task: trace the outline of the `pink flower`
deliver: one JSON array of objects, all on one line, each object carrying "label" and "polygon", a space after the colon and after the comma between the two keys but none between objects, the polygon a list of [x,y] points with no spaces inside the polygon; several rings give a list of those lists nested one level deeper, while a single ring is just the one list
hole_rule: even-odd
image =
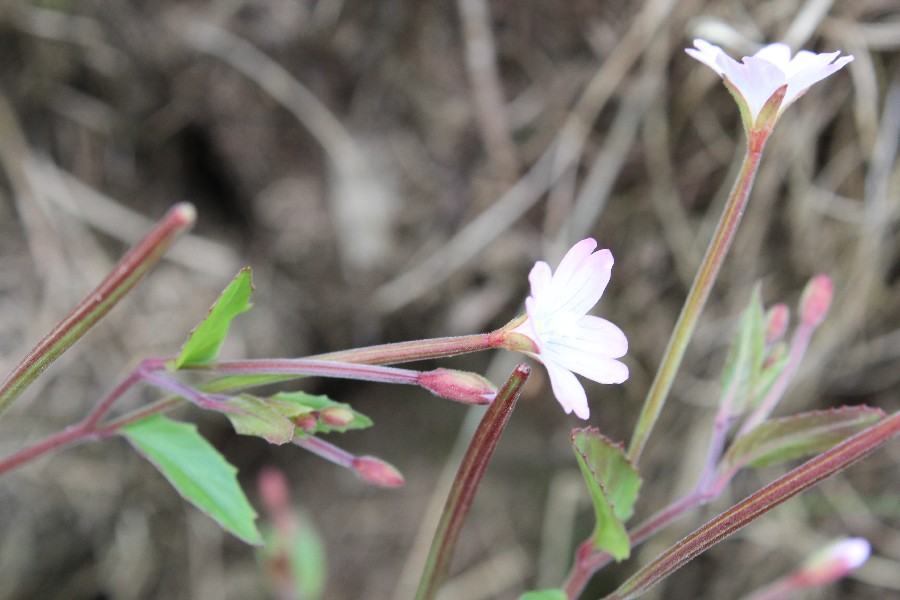
[{"label": "pink flower", "polygon": [[[549,375],[554,395],[567,413],[573,412],[583,420],[590,416],[585,390],[573,373],[604,384],[621,383],[627,379],[629,374],[627,366],[616,359],[627,353],[628,342],[624,334],[617,326],[602,318],[585,314],[599,301],[609,281],[614,260],[610,251],[605,249],[594,252],[598,244],[592,237],[577,243],[565,254],[554,274],[546,262],[538,261],[530,272],[531,295],[526,299],[526,318],[509,331],[513,336],[508,348],[522,351],[544,364]],[[514,342],[517,334],[527,339]]]},{"label": "pink flower", "polygon": [[695,39],[693,48],[685,49],[688,54],[711,68],[723,78],[741,106],[745,119],[745,127],[750,131],[762,125],[757,122],[763,108],[782,86],[787,86],[783,97],[777,105],[772,107],[775,111],[774,118],[778,117],[782,111],[802,95],[815,83],[829,76],[853,60],[853,56],[839,57],[840,51],[820,54],[803,50],[792,57],[790,48],[781,42],[765,46],[752,56],[743,58],[741,62],[734,60],[719,47],[701,39]]}]

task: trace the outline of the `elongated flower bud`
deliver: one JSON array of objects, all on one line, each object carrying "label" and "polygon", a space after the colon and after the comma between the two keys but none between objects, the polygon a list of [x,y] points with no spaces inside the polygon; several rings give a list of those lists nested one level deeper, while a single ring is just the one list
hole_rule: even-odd
[{"label": "elongated flower bud", "polygon": [[854,570],[860,567],[869,558],[871,551],[870,543],[862,538],[847,538],[829,545],[812,555],[804,564],[790,579],[791,583],[797,587],[809,587],[826,585],[844,577]]},{"label": "elongated flower bud", "polygon": [[362,479],[367,482],[380,487],[391,488],[401,487],[405,484],[405,480],[402,474],[394,467],[388,463],[372,456],[361,456],[353,458],[351,466],[352,470]]},{"label": "elongated flower bud", "polygon": [[440,368],[435,370],[421,373],[418,378],[418,384],[438,396],[467,404],[489,404],[496,394],[497,390],[486,378],[474,373],[463,371]]},{"label": "elongated flower bud", "polygon": [[817,275],[810,280],[805,289],[801,297],[799,310],[801,321],[805,324],[812,327],[818,327],[824,320],[829,310],[833,294],[833,283],[829,277],[825,275]]}]

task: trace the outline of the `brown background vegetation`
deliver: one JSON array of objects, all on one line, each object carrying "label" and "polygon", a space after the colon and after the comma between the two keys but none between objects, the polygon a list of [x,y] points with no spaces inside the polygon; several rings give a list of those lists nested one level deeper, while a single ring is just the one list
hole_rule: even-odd
[{"label": "brown background vegetation", "polygon": [[[745,55],[767,40],[856,55],[851,66],[815,88],[785,114],[768,146],[749,210],[643,465],[646,483],[638,513],[646,515],[692,484],[705,443],[728,337],[755,281],[762,280],[765,301],[795,304],[807,279],[822,271],[835,278],[836,302],[780,412],[862,403],[897,411],[900,370],[900,267],[897,238],[900,118],[900,11],[894,1],[479,1],[248,0],[229,2],[10,1],[0,4],[0,366],[7,369],[102,276],[129,243],[175,201],[190,200],[200,208],[196,231],[101,325],[43,376],[0,425],[0,449],[5,454],[75,421],[141,357],[171,354],[240,265],[254,268],[255,309],[241,319],[225,351],[231,357],[295,356],[387,341],[482,331],[501,325],[519,311],[534,260],[556,261],[572,242],[592,234],[618,261],[600,311],[629,334],[631,379],[623,386],[588,385],[594,424],[615,439],[626,439],[744,149],[737,109],[715,75],[682,52],[699,35]],[[67,450],[4,477],[0,489],[0,599],[263,598],[268,595],[253,553],[183,501],[120,440]],[[352,404],[375,419],[375,428],[331,440],[355,452],[379,455],[403,470],[409,484],[398,491],[378,490],[296,448],[278,448],[232,434],[223,418],[184,411],[237,466],[253,500],[255,476],[265,465],[278,465],[291,481],[295,503],[309,514],[327,543],[330,599],[407,597],[431,530],[429,506],[440,502],[441,472],[455,467],[454,442],[467,436],[466,410],[414,389],[315,381],[307,388]],[[569,428],[582,424],[561,413],[537,368],[479,493],[455,563],[450,598],[511,598],[524,589],[560,583],[575,543],[590,533],[590,515],[568,443]],[[849,534],[870,538],[877,556],[851,579],[817,594],[824,598],[883,598],[900,593],[897,442],[860,465],[779,509],[675,574],[656,594],[667,599],[735,598],[784,573],[828,539]],[[678,523],[624,564],[603,572],[591,593],[596,597],[698,523],[783,472],[776,468],[742,476],[720,501]],[[477,355],[440,363],[505,377],[513,357]]]}]

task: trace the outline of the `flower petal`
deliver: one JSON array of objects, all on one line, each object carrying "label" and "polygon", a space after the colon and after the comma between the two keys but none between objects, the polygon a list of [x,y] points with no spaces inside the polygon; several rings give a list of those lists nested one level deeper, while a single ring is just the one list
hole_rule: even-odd
[{"label": "flower petal", "polygon": [[[604,249],[591,254],[571,256],[571,251],[567,254],[554,274],[551,289],[553,301],[546,306],[545,318],[550,318],[561,313],[567,313],[578,316],[583,315],[595,305],[602,295],[610,279],[612,266],[614,262],[611,251]],[[596,242],[589,238],[578,244],[589,241],[595,246]]]},{"label": "flower petal", "polygon": [[550,343],[548,343],[542,353],[544,364],[553,363],[601,384],[616,384],[624,382],[629,376],[629,369],[624,363],[605,356],[592,356]]},{"label": "flower petal", "polygon": [[552,272],[550,267],[545,261],[537,261],[529,274],[529,278],[531,293],[532,297],[536,299],[545,297],[549,291],[552,278]]},{"label": "flower petal", "polygon": [[582,386],[573,373],[549,361],[544,362],[551,382],[551,386],[556,398],[567,414],[573,412],[581,419],[588,419],[590,415],[586,394]]}]

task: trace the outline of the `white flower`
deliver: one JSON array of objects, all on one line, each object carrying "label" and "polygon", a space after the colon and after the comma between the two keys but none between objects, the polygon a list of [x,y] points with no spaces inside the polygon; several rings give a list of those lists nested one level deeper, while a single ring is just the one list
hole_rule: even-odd
[{"label": "white flower", "polygon": [[820,54],[804,50],[791,57],[791,50],[787,45],[780,43],[769,44],[750,57],[744,57],[740,63],[727,55],[720,47],[700,39],[695,39],[693,48],[685,49],[688,54],[716,71],[743,100],[751,121],[749,129],[756,125],[757,118],[766,103],[781,86],[788,85],[784,97],[777,109],[776,117],[815,83],[829,76],[853,60],[853,56],[839,57],[840,51]]},{"label": "white flower", "polygon": [[567,413],[573,412],[583,420],[590,416],[585,391],[573,372],[600,383],[623,383],[629,376],[628,367],[617,359],[627,352],[628,343],[624,333],[615,325],[604,319],[586,314],[599,300],[609,281],[614,260],[610,251],[605,249],[594,252],[598,242],[589,237],[574,245],[563,258],[554,274],[546,262],[538,261],[530,272],[531,295],[526,299],[526,319],[510,331],[514,334],[521,334],[530,340],[532,349],[524,352],[546,365],[554,394]]}]

